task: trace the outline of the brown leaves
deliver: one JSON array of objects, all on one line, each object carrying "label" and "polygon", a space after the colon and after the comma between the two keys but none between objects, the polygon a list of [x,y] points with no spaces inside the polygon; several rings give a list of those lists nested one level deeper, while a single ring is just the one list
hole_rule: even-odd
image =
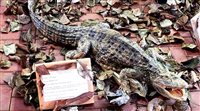
[{"label": "brown leaves", "polygon": [[59,21],[61,23],[66,25],[70,23],[70,21],[65,14],[63,14]]},{"label": "brown leaves", "polygon": [[4,54],[7,56],[8,55],[17,53],[16,52],[16,45],[14,44],[5,44],[3,47]]},{"label": "brown leaves", "polygon": [[17,22],[19,21],[13,20],[15,21],[11,21],[10,24],[10,28],[12,32],[19,31],[21,29],[21,25]]},{"label": "brown leaves", "polygon": [[171,26],[172,24],[171,20],[167,19],[166,19],[162,21],[161,20],[160,25],[163,29],[164,28]]},{"label": "brown leaves", "polygon": [[10,66],[13,64],[8,60],[0,60],[0,68],[6,69],[11,67]]},{"label": "brown leaves", "polygon": [[28,24],[30,21],[30,17],[24,14],[20,15],[17,15],[17,16],[19,23],[24,24]]},{"label": "brown leaves", "polygon": [[11,31],[12,32],[19,31],[21,28],[21,26],[17,20],[14,20],[8,19],[7,18],[6,23],[1,29],[1,32],[6,33],[7,33]]},{"label": "brown leaves", "polygon": [[[100,0],[101,5],[104,6],[104,11],[100,12],[104,19],[104,22],[108,22],[112,29],[123,30],[135,32],[141,38],[143,43],[151,46],[163,44],[174,43],[183,43],[183,48],[190,49],[194,49],[197,47],[193,44],[184,44],[184,38],[178,35],[179,36],[169,35],[173,24],[173,28],[177,30],[183,29],[185,28],[181,28],[187,24],[190,17],[187,13],[178,13],[178,11],[175,7],[172,12],[170,6],[166,7],[155,4],[148,5],[149,8],[148,13],[144,13],[143,9],[137,8],[132,8],[131,4],[126,1],[112,0]],[[130,78],[123,79],[119,77],[119,75],[114,72],[110,70],[110,71],[101,72],[97,77],[96,84],[97,91],[101,91],[102,96],[107,96],[111,103],[114,103],[120,105],[126,103],[129,98],[127,94],[136,93],[141,96],[145,97],[147,93],[145,86],[138,81]],[[36,7],[36,12],[39,16],[41,15],[46,18],[52,22],[60,23],[66,25],[70,24],[73,22],[78,22],[80,17],[83,13],[78,9],[82,8],[82,4],[78,4],[79,0],[72,0],[73,3],[77,3],[76,6],[75,8],[71,5],[66,4],[66,5],[58,8],[54,3],[49,3],[53,1],[51,0],[47,4],[41,3]],[[42,62],[49,62],[55,59],[53,51],[47,54],[44,50],[38,47],[37,44],[29,44],[28,47],[26,45],[18,47],[25,50],[26,55],[22,55],[26,57],[12,56],[8,56],[13,60],[20,61],[24,64],[22,70],[21,75],[30,77],[32,75],[32,71],[31,67],[33,63]],[[6,33],[10,31],[16,31],[20,30],[18,23],[25,24],[29,23],[30,18],[24,14],[18,16],[18,21],[13,21],[9,22],[10,24],[2,28],[2,32]],[[27,30],[29,31],[21,34],[21,39],[29,43],[32,42],[33,38],[31,34],[31,30]],[[190,68],[195,68],[198,62],[196,59],[189,62],[183,63],[185,67]],[[160,110],[165,108],[160,104],[160,100],[152,102],[154,109]],[[168,57],[163,54],[157,55],[155,53],[151,56],[156,56],[156,58],[165,61],[169,61]],[[82,26],[91,26],[95,25],[99,23],[99,21],[91,21],[88,23],[83,23]],[[193,72],[190,73],[193,82],[199,81],[197,74]],[[87,0],[87,6],[95,6],[97,3],[93,0]],[[1,61],[1,67],[10,67],[9,62],[7,61]],[[16,5],[7,13],[19,13],[16,10]],[[87,10],[86,17],[88,17],[87,13],[92,12],[88,7],[84,8]],[[9,52],[5,51],[6,55],[13,54],[12,50],[7,51]],[[83,100],[87,99],[90,94],[86,94],[82,99]],[[23,82],[20,82],[20,78],[17,83],[17,86],[21,86]],[[109,84],[114,81],[116,89]],[[111,86],[111,89],[107,90],[104,88]],[[119,85],[122,90],[117,90]],[[107,95],[104,95],[106,91]],[[110,91],[112,90],[117,92]],[[94,17],[88,18],[90,19]],[[169,53],[166,55],[170,55]],[[126,34],[129,35],[129,33]]]},{"label": "brown leaves", "polygon": [[8,0],[7,4],[7,8],[4,12],[5,15],[13,15],[11,14],[15,15],[19,14],[23,14],[23,10],[22,6],[18,4],[18,2],[14,0],[15,1],[9,0]]},{"label": "brown leaves", "polygon": [[189,18],[187,15],[184,15],[182,16],[176,20],[176,22],[177,24],[182,26],[186,24],[188,22]]},{"label": "brown leaves", "polygon": [[31,29],[32,28],[28,29],[28,31],[26,32],[21,31],[20,35],[20,39],[26,42],[31,42],[33,38],[32,39]]},{"label": "brown leaves", "polygon": [[182,46],[183,49],[189,50],[193,50],[197,48],[197,45],[193,44],[191,44],[183,43]]},{"label": "brown leaves", "polygon": [[10,25],[9,24],[5,24],[1,29],[2,34],[3,33],[7,33],[10,32]]},{"label": "brown leaves", "polygon": [[95,0],[85,0],[87,1],[87,5],[90,6],[95,6],[96,2]]},{"label": "brown leaves", "polygon": [[17,73],[13,75],[10,79],[11,80],[5,81],[10,87],[14,88],[15,87],[19,87],[25,84],[25,83],[22,79],[20,74]]}]

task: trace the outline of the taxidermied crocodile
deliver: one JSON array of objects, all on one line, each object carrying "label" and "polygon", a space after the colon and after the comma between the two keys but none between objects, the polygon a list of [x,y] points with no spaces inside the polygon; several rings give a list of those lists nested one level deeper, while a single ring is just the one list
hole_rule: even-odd
[{"label": "taxidermied crocodile", "polygon": [[185,100],[187,97],[187,93],[186,89],[188,85],[184,80],[172,73],[164,67],[160,65],[160,63],[151,57],[147,54],[145,52],[137,43],[134,43],[124,37],[118,32],[114,30],[106,28],[91,27],[77,26],[70,26],[64,25],[46,20],[41,16],[35,14],[34,9],[38,0],[28,0],[30,14],[32,21],[37,29],[45,36],[55,42],[61,44],[68,45],[77,46],[77,50],[70,51],[66,53],[66,57],[74,59],[84,57],[90,50],[90,54],[99,65],[103,68],[114,70],[120,70],[120,76],[125,75],[131,75],[132,79],[136,79],[143,83],[149,83],[162,95],[168,98],[172,98],[178,100]]}]

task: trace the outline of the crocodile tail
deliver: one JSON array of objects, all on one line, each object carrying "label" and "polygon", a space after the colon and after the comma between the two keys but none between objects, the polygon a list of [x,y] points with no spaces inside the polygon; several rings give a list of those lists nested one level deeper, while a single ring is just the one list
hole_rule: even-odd
[{"label": "crocodile tail", "polygon": [[28,0],[28,7],[32,21],[35,26],[40,33],[48,38],[53,41],[59,43],[66,45],[70,45],[75,46],[78,38],[79,39],[82,35],[83,37],[83,33],[80,32],[85,32],[88,28],[80,26],[69,26],[53,22],[50,21],[45,19],[44,17],[37,15],[34,11],[36,5],[38,1],[39,0]]}]

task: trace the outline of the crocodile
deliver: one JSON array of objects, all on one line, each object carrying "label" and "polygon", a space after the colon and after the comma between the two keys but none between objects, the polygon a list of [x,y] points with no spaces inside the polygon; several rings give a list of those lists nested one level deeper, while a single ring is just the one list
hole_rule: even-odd
[{"label": "crocodile", "polygon": [[38,15],[34,12],[36,4],[37,4],[38,0],[28,0],[29,13],[33,23],[39,32],[48,38],[56,43],[68,46],[69,45],[74,46],[78,49],[69,51],[66,53],[66,57],[72,59],[76,59],[84,57],[88,52],[92,59],[93,58],[96,63],[100,65],[104,69],[108,69],[118,71],[121,77],[130,77],[131,79],[139,81],[141,83],[147,84],[153,86],[156,91],[160,94],[165,97],[182,101],[187,99],[187,92],[188,84],[183,79],[179,77],[162,65],[152,57],[143,50],[138,44],[131,41],[123,36],[117,31],[107,28],[92,27],[78,26],[70,26],[57,23],[47,20],[43,17]]}]

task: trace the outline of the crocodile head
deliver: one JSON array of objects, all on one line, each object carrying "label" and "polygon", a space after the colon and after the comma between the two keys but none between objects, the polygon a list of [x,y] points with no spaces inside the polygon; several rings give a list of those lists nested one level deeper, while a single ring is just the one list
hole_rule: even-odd
[{"label": "crocodile head", "polygon": [[168,74],[164,75],[166,74],[162,75],[161,75],[157,77],[157,78],[152,81],[153,86],[158,93],[159,93],[163,96],[168,98],[177,100],[182,101],[186,100],[188,96],[188,92],[187,91],[188,85],[186,81],[185,81],[181,78],[173,74],[167,75]]}]

